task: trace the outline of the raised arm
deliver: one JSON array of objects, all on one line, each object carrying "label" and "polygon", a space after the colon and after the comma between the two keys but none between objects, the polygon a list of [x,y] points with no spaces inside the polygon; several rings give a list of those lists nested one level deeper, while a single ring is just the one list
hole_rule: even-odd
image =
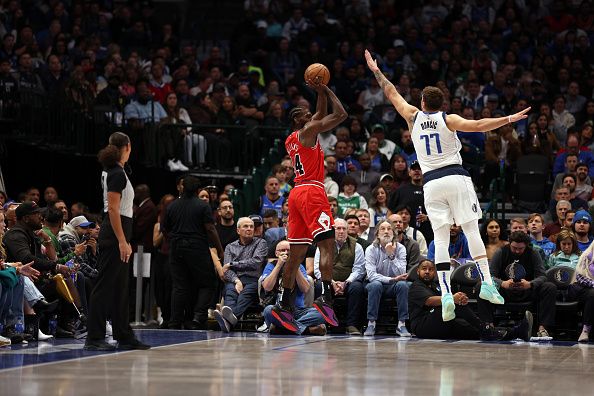
[{"label": "raised arm", "polygon": [[304,126],[300,133],[300,139],[302,143],[308,146],[313,146],[312,141],[315,145],[315,139],[317,134],[331,130],[340,124],[346,119],[348,115],[342,104],[333,91],[326,86],[321,84],[315,84],[311,86],[318,92],[318,99],[324,91],[326,96],[330,101],[333,112],[325,116],[319,120],[313,118],[308,122]]},{"label": "raised arm", "polygon": [[446,117],[446,124],[449,130],[463,132],[485,132],[494,130],[506,124],[516,122],[521,120],[527,118],[526,113],[530,112],[531,106],[521,111],[507,117],[489,118],[485,118],[478,120],[467,120],[455,114],[448,114]]},{"label": "raised arm", "polygon": [[368,66],[373,73],[380,86],[384,91],[385,96],[387,97],[394,106],[400,115],[409,123],[411,123],[415,113],[419,111],[416,107],[409,104],[406,101],[399,93],[395,87],[384,75],[378,66],[377,61],[373,59],[369,51],[365,49],[365,56]]}]

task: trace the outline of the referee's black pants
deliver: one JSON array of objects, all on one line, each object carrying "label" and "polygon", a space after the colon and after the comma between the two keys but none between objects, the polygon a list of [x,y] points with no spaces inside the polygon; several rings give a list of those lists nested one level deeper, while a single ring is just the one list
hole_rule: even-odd
[{"label": "referee's black pants", "polygon": [[129,273],[129,264],[121,261],[118,243],[100,246],[97,266],[101,269],[91,296],[90,308],[87,325],[89,340],[101,340],[105,339],[106,319],[111,318],[114,339],[120,342],[126,342],[135,338],[129,323],[129,297],[128,293]]},{"label": "referee's black pants", "polygon": [[442,306],[435,307],[425,318],[415,320],[411,322],[411,330],[418,338],[437,339],[449,339],[472,340],[479,339],[481,323],[479,319],[468,306],[464,306],[456,305],[455,314],[456,312],[456,318],[450,321],[444,322],[442,318]]}]

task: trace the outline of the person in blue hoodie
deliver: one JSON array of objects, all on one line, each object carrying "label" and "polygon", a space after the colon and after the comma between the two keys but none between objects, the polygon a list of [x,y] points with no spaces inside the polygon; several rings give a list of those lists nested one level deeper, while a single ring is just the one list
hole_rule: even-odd
[{"label": "person in blue hoodie", "polygon": [[591,215],[585,210],[578,210],[575,215],[573,220],[572,227],[573,232],[576,236],[579,250],[583,252],[589,247],[593,240],[592,235],[591,229],[592,219]]},{"label": "person in blue hoodie", "polygon": [[[465,259],[472,260],[472,257],[469,251],[467,238],[461,231],[461,226],[455,224],[450,227],[450,233],[449,254],[452,259]],[[435,257],[435,250],[434,241],[431,241],[428,248],[427,258],[433,261]]]},{"label": "person in blue hoodie", "polygon": [[544,253],[543,262],[546,262],[552,253],[555,251],[556,247],[555,243],[551,242],[548,238],[543,236],[544,226],[544,221],[543,216],[537,213],[534,213],[529,216],[528,221],[528,230],[531,238],[532,244],[540,247]]}]

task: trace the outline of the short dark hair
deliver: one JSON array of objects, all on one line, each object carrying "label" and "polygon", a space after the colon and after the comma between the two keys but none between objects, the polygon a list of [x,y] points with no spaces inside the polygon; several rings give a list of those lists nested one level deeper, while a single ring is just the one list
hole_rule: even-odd
[{"label": "short dark hair", "polygon": [[182,185],[183,184],[184,189],[183,193],[186,197],[190,197],[194,196],[199,189],[201,189],[200,185],[201,185],[200,181],[196,176],[188,175],[183,179]]},{"label": "short dark hair", "polygon": [[404,204],[397,206],[393,213],[397,213],[403,210],[409,211],[408,212],[411,217],[413,213],[411,208],[407,205]]},{"label": "short dark hair", "polygon": [[531,244],[531,240],[530,237],[526,233],[519,231],[514,231],[516,232],[512,232],[509,239],[510,243],[512,242],[519,243],[524,243],[528,248]]},{"label": "short dark hair", "polygon": [[47,223],[51,225],[59,225],[63,220],[63,215],[62,211],[52,206],[48,206],[46,209],[45,218],[46,223]]},{"label": "short dark hair", "polygon": [[589,169],[589,165],[588,164],[583,162],[578,162],[580,163],[577,163],[575,170],[576,168],[576,170],[581,167],[587,167],[585,168]]},{"label": "short dark hair", "polygon": [[359,218],[354,214],[350,214],[346,216],[345,215],[344,220],[348,222],[348,220],[353,219],[357,221],[357,223],[360,223]]},{"label": "short dark hair", "polygon": [[428,111],[435,111],[440,110],[443,104],[444,98],[443,92],[439,88],[432,86],[428,86],[423,89],[422,94],[422,98]]},{"label": "short dark hair", "polygon": [[278,218],[278,214],[276,210],[272,209],[268,209],[264,211],[262,217],[265,218]]},{"label": "short dark hair", "polygon": [[344,176],[341,183],[341,187],[343,187],[346,185],[354,185],[356,188],[358,185],[356,180],[354,177],[347,175],[345,176]]}]

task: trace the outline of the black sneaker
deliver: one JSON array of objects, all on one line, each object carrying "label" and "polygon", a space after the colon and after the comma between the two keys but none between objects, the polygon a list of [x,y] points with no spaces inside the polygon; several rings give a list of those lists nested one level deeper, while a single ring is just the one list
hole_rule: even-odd
[{"label": "black sneaker", "polygon": [[486,325],[480,329],[480,339],[483,341],[500,341],[504,339],[507,335],[507,331],[501,330],[489,325]]},{"label": "black sneaker", "polygon": [[87,339],[86,341],[83,349],[89,351],[114,351],[116,350],[116,346],[112,344],[110,344],[103,340],[97,340]]},{"label": "black sneaker", "polygon": [[151,346],[147,344],[142,343],[142,342],[135,338],[130,340],[119,342],[117,348],[120,350],[147,350],[151,348]]},{"label": "black sneaker", "polygon": [[528,342],[530,341],[532,333],[533,321],[533,316],[530,311],[526,311],[525,316],[521,323],[513,328],[512,333],[514,338],[518,338]]},{"label": "black sneaker", "polygon": [[11,340],[12,345],[21,343],[25,340],[24,333],[18,333],[13,326],[8,326],[10,327],[5,328],[2,334],[3,337],[8,338]]},{"label": "black sneaker", "polygon": [[317,309],[321,314],[326,322],[331,326],[338,327],[338,321],[335,314],[333,309],[333,305],[331,300],[322,295],[316,299],[313,303],[313,307]]}]

